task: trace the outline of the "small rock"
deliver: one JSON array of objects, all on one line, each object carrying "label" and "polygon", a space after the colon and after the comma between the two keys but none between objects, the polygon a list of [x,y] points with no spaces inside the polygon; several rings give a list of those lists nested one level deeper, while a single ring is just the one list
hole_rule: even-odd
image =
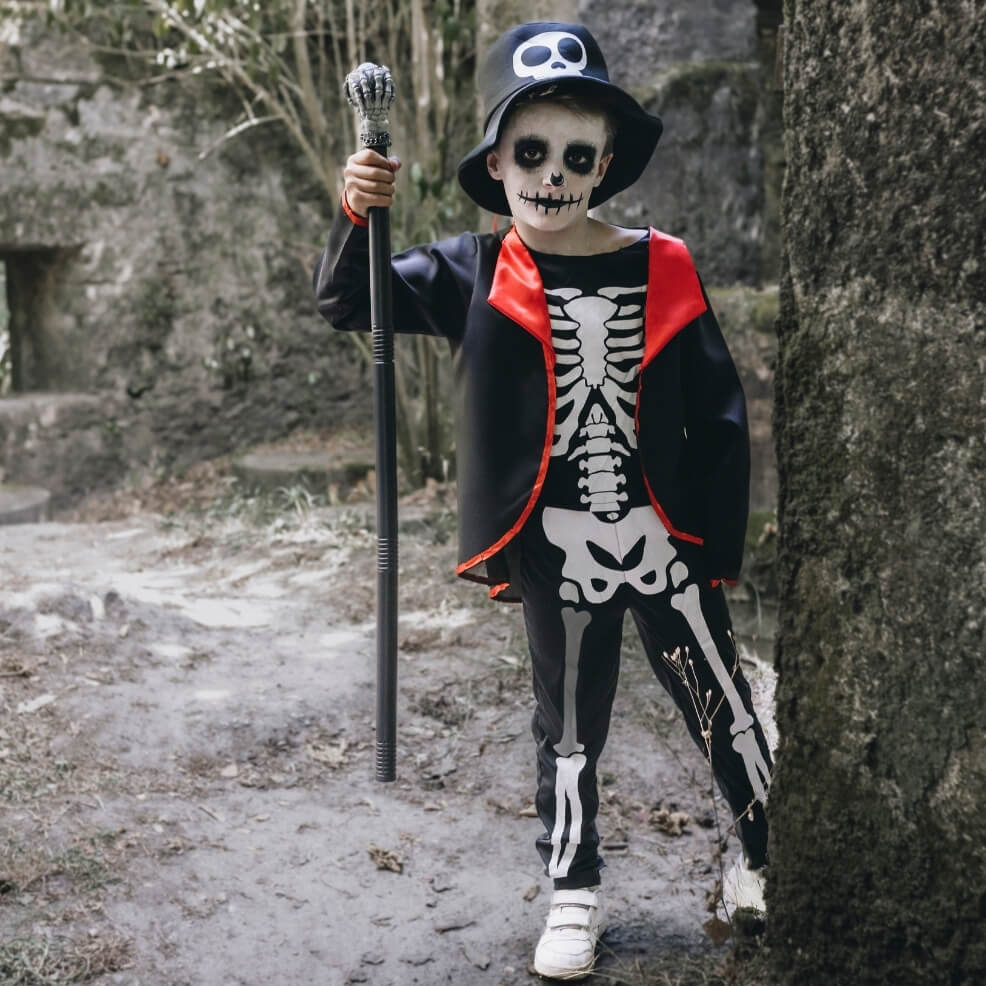
[{"label": "small rock", "polygon": [[537,897],[540,892],[540,885],[532,885],[523,893],[523,899],[528,902],[532,901]]},{"label": "small rock", "polygon": [[32,713],[56,701],[56,696],[50,693],[46,693],[33,699],[22,702],[17,705],[16,710],[18,714],[27,714]]},{"label": "small rock", "polygon": [[433,962],[435,960],[433,955],[429,954],[423,954],[422,953],[405,956],[401,961],[409,965],[417,967]]},{"label": "small rock", "polygon": [[463,917],[448,919],[435,926],[435,932],[442,934],[452,931],[462,930],[472,926],[476,923],[474,920]]},{"label": "small rock", "polygon": [[227,779],[237,778],[239,774],[239,768],[234,762],[224,767],[220,772],[220,776]]},{"label": "small rock", "polygon": [[467,959],[472,965],[481,970],[485,970],[491,965],[491,960],[489,956],[482,952],[467,945],[463,945],[463,953]]}]

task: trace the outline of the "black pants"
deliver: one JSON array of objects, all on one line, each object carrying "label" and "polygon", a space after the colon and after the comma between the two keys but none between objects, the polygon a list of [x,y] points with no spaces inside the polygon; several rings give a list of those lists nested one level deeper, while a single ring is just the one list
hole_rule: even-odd
[{"label": "black pants", "polygon": [[536,707],[533,722],[538,768],[537,810],[546,830],[536,842],[547,872],[559,889],[596,885],[602,865],[595,821],[598,809],[596,764],[606,741],[618,678],[623,616],[630,609],[654,673],[676,702],[698,747],[711,758],[714,775],[731,809],[748,862],[755,868],[766,862],[767,830],[764,808],[771,764],[769,749],[751,703],[749,686],[741,671],[732,637],[728,611],[721,588],[711,588],[701,569],[700,548],[671,539],[649,507],[636,511],[636,527],[601,548],[595,542],[579,554],[577,535],[567,541],[567,512],[554,510],[554,528],[543,520],[543,509],[535,511],[517,540],[515,560],[519,568],[526,626],[532,659]]}]

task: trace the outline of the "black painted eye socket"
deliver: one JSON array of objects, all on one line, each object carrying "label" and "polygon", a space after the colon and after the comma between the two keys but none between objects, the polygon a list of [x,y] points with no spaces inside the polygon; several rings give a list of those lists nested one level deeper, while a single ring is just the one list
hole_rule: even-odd
[{"label": "black painted eye socket", "polygon": [[587,175],[594,169],[596,158],[596,148],[591,144],[573,143],[567,146],[564,153],[564,163],[567,168],[580,175]]},{"label": "black painted eye socket", "polygon": [[547,145],[543,140],[528,137],[517,140],[514,146],[514,156],[516,164],[522,168],[531,169],[538,167],[545,161],[548,151]]}]

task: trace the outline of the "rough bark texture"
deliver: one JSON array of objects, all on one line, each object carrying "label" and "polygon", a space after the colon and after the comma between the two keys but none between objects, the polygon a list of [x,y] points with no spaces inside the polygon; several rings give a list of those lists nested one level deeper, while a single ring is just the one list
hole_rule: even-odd
[{"label": "rough bark texture", "polygon": [[784,40],[787,171],[784,204],[787,267],[782,288],[775,422],[780,475],[782,623],[778,645],[780,757],[771,797],[772,835],[768,933],[777,984],[980,984],[986,981],[986,737],[983,725],[986,573],[986,447],[984,443],[986,312],[984,276],[986,85],[981,3],[952,0],[859,0],[835,5],[786,0]]}]

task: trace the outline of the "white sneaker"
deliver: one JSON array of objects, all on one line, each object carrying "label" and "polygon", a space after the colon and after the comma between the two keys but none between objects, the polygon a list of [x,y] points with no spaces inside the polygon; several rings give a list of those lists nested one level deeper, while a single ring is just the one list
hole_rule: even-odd
[{"label": "white sneaker", "polygon": [[582,979],[590,974],[594,966],[597,941],[606,928],[599,887],[585,889],[554,891],[545,929],[536,948],[534,966],[536,972],[545,977],[566,980]]},{"label": "white sneaker", "polygon": [[748,909],[766,915],[766,908],[764,894],[766,867],[752,871],[748,866],[745,858],[742,853],[723,878],[722,899],[728,915],[739,909]]}]

